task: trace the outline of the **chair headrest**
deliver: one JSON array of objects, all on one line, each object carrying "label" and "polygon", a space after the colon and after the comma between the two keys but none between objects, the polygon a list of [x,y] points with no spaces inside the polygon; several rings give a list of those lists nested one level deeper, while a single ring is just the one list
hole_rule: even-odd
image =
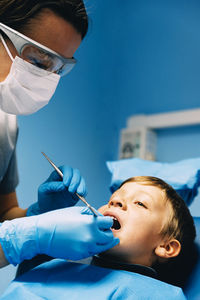
[{"label": "chair headrest", "polygon": [[184,288],[183,289],[187,299],[200,299],[200,217],[194,217],[194,219],[196,230],[196,237],[195,242],[197,251],[197,255],[195,264],[193,267],[187,282]]}]

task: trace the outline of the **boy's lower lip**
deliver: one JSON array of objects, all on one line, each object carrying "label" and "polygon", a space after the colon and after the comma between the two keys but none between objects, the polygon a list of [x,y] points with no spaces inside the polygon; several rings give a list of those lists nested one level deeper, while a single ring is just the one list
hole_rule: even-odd
[{"label": "boy's lower lip", "polygon": [[115,232],[119,232],[121,229],[121,228],[117,230],[118,229],[111,228],[110,227],[111,231]]}]

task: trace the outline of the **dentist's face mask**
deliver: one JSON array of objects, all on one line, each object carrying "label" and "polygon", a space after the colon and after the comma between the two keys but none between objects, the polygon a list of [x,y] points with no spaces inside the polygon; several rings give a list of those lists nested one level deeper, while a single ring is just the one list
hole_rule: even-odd
[{"label": "dentist's face mask", "polygon": [[10,39],[21,57],[17,56],[14,59],[5,41],[0,34],[0,38],[8,54],[12,61],[10,71],[6,79],[2,82],[0,82],[0,109],[7,113],[17,115],[26,115],[34,113],[46,105],[47,105],[54,93],[59,82],[60,76],[64,75],[70,71],[75,64],[76,60],[74,59],[67,59],[60,56],[53,51],[19,33],[0,22],[0,29],[4,31]]}]

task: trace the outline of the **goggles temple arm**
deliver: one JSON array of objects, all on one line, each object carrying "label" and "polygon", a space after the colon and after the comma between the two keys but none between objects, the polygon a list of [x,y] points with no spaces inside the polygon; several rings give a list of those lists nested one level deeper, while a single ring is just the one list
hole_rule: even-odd
[{"label": "goggles temple arm", "polygon": [[13,63],[14,59],[5,41],[1,33],[0,34],[0,38],[7,52],[7,53],[12,61]]}]

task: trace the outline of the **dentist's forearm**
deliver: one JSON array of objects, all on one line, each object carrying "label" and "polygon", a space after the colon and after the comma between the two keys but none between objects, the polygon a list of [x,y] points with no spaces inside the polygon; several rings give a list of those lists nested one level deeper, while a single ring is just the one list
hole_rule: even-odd
[{"label": "dentist's forearm", "polygon": [[2,268],[9,264],[9,263],[6,259],[2,248],[0,244],[0,268]]},{"label": "dentist's forearm", "polygon": [[7,211],[1,216],[1,222],[6,220],[10,220],[18,218],[25,217],[26,215],[27,209],[23,209],[17,206],[11,208]]},{"label": "dentist's forearm", "polygon": [[23,209],[18,206],[17,196],[15,191],[7,194],[0,194],[0,222],[2,222],[6,220],[10,220],[23,217],[26,216],[26,209]]},{"label": "dentist's forearm", "polygon": [[113,223],[112,217],[99,216],[94,219],[94,215],[88,214],[88,209],[84,207],[73,207],[69,208],[60,209],[43,214],[6,221],[0,224],[0,242],[1,246],[0,257],[0,268],[8,264],[8,263],[16,265],[25,260],[30,259],[39,254],[45,254],[55,258],[78,260],[92,256],[98,253],[103,252],[113,247],[120,242],[114,237],[112,232],[110,229]]}]

